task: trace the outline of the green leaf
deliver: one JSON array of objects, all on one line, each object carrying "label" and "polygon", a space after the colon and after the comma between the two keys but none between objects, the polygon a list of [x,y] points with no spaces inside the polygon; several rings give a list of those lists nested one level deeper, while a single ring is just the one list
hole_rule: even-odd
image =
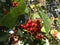
[{"label": "green leaf", "polygon": [[42,26],[41,31],[45,33],[46,33],[46,31],[44,27],[45,26]]},{"label": "green leaf", "polygon": [[4,32],[0,32],[0,42],[8,42],[8,40],[9,34]]},{"label": "green leaf", "polygon": [[18,16],[24,14],[25,13],[25,9],[26,5],[24,0],[21,0],[18,2],[18,6],[14,8],[11,8],[9,14],[3,17],[0,21],[0,25],[4,25],[10,28],[11,28],[17,24]]},{"label": "green leaf", "polygon": [[28,7],[26,7],[25,12],[25,13],[29,13],[29,11]]},{"label": "green leaf", "polygon": [[24,37],[23,36],[22,30],[19,29],[17,33],[20,37]]},{"label": "green leaf", "polygon": [[17,1],[19,0],[15,0],[13,1]]},{"label": "green leaf", "polygon": [[29,43],[25,44],[28,45],[29,45]]},{"label": "green leaf", "polygon": [[43,20],[45,29],[46,31],[46,33],[48,33],[50,29],[50,23],[48,19],[48,17],[43,11],[39,11],[39,13]]}]

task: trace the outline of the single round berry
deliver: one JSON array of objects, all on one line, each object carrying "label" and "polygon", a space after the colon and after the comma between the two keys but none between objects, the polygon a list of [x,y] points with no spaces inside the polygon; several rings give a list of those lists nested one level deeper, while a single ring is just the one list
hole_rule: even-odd
[{"label": "single round berry", "polygon": [[24,28],[24,24],[22,24],[21,23],[20,28]]},{"label": "single round berry", "polygon": [[31,26],[30,31],[31,32],[33,32],[33,28]]},{"label": "single round berry", "polygon": [[41,25],[40,24],[36,27],[40,29],[41,29]]},{"label": "single round berry", "polygon": [[18,3],[17,2],[13,2],[12,6],[14,7],[18,6]]},{"label": "single round berry", "polygon": [[31,24],[32,22],[32,20],[28,20],[28,24]]},{"label": "single round berry", "polygon": [[31,25],[27,23],[26,26],[26,28],[29,28]]},{"label": "single round berry", "polygon": [[38,23],[39,21],[40,20],[34,19],[34,23]]},{"label": "single round berry", "polygon": [[39,26],[37,25],[39,24],[35,23],[35,27]]},{"label": "single round berry", "polygon": [[37,28],[34,27],[33,30],[34,33],[37,33],[37,31],[38,33]]},{"label": "single round berry", "polygon": [[28,29],[27,28],[24,24],[24,29]]},{"label": "single round berry", "polygon": [[42,34],[39,36],[42,38],[45,36]]},{"label": "single round berry", "polygon": [[35,25],[35,23],[32,23],[31,26],[34,27]]}]

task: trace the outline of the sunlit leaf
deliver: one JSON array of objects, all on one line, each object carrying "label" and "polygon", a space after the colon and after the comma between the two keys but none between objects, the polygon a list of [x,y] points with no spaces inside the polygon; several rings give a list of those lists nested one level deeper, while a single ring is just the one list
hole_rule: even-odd
[{"label": "sunlit leaf", "polygon": [[50,21],[49,23],[48,17],[43,11],[39,11],[41,17],[42,17],[44,24],[44,28],[45,26],[46,33],[48,33],[50,29]]},{"label": "sunlit leaf", "polygon": [[35,19],[36,18],[40,18],[39,14],[37,13],[39,12],[35,12],[32,18]]},{"label": "sunlit leaf", "polygon": [[41,29],[41,31],[46,33],[46,31],[44,27],[44,25]]}]

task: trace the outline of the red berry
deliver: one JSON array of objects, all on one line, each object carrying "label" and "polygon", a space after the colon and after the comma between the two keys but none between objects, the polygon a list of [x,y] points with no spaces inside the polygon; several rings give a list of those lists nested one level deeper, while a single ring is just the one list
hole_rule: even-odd
[{"label": "red berry", "polygon": [[39,25],[35,23],[35,27],[37,27]]},{"label": "red berry", "polygon": [[32,23],[31,26],[34,27],[35,25],[35,23]]},{"label": "red berry", "polygon": [[31,27],[32,26],[33,27],[37,27],[39,25],[36,23],[32,23]]},{"label": "red berry", "polygon": [[35,36],[39,37],[37,38],[41,40],[42,38],[43,40],[44,35],[40,33],[39,33]]},{"label": "red berry", "polygon": [[13,5],[11,6],[15,7],[19,4],[17,2],[13,2]]},{"label": "red berry", "polygon": [[28,31],[30,31],[30,28],[27,28]]},{"label": "red berry", "polygon": [[34,19],[34,23],[38,23],[39,21],[36,19]]},{"label": "red berry", "polygon": [[24,28],[24,24],[22,24],[21,23],[20,28]]},{"label": "red berry", "polygon": [[37,28],[33,28],[34,33],[37,33]]},{"label": "red berry", "polygon": [[31,26],[30,31],[31,32],[33,32],[33,28]]},{"label": "red berry", "polygon": [[28,20],[28,24],[31,24],[32,22],[32,20]]},{"label": "red berry", "polygon": [[35,36],[36,39],[39,39],[39,36]]},{"label": "red berry", "polygon": [[36,29],[35,31],[34,29],[34,33],[37,33]]},{"label": "red berry", "polygon": [[36,27],[39,28],[41,29],[41,25],[40,24]]},{"label": "red berry", "polygon": [[28,29],[27,28],[24,24],[24,29]]},{"label": "red berry", "polygon": [[26,26],[26,28],[29,28],[31,25],[27,23]]},{"label": "red berry", "polygon": [[40,38],[41,40],[44,36],[42,33],[40,36]]}]

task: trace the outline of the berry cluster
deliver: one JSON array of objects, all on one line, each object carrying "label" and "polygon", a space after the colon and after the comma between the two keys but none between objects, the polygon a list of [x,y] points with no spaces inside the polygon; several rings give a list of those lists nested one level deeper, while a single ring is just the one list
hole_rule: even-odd
[{"label": "berry cluster", "polygon": [[12,5],[14,7],[18,6],[18,2],[13,2]]},{"label": "berry cluster", "polygon": [[42,33],[38,33],[35,37],[36,39],[40,39],[40,40],[44,38],[44,35]]},{"label": "berry cluster", "polygon": [[27,31],[35,33],[40,32],[41,28],[41,26],[39,20],[35,19],[33,20],[35,21],[33,21],[29,19],[27,23],[26,24],[22,24],[21,23],[20,28],[27,30]]}]

